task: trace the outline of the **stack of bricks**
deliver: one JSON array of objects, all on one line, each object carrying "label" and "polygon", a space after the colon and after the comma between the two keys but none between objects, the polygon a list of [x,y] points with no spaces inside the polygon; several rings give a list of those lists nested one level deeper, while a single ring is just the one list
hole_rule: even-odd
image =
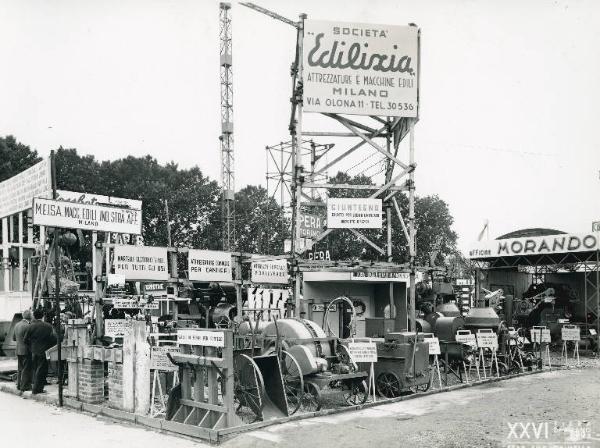
[{"label": "stack of bricks", "polygon": [[81,359],[78,365],[79,375],[79,387],[78,394],[81,401],[88,403],[100,403],[104,402],[104,363],[100,361],[88,359]]},{"label": "stack of bricks", "polygon": [[108,403],[110,407],[117,409],[124,410],[123,391],[123,364],[115,362],[108,362]]}]

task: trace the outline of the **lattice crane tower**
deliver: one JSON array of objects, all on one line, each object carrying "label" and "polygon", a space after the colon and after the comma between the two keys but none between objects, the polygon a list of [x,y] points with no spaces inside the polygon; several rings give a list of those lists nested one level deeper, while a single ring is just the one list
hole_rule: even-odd
[{"label": "lattice crane tower", "polygon": [[235,212],[234,193],[235,189],[234,162],[233,115],[232,53],[231,14],[230,16],[231,4],[223,2],[220,5],[220,73],[221,95],[221,116],[222,132],[220,137],[221,161],[222,207],[223,241],[223,250],[232,250],[235,243]]}]

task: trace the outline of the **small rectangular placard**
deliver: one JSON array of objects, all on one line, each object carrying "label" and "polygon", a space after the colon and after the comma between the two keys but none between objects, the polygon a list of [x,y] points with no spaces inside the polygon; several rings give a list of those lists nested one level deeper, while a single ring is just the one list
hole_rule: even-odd
[{"label": "small rectangular placard", "polygon": [[574,325],[564,325],[561,330],[561,337],[563,341],[579,341],[580,339],[580,329],[578,326]]},{"label": "small rectangular placard", "polygon": [[550,330],[547,328],[537,328],[535,327],[531,329],[530,333],[532,341],[532,342],[537,343],[550,343],[551,341],[551,337]]},{"label": "small rectangular placard", "polygon": [[113,298],[113,307],[119,309],[159,309],[159,302],[147,302],[144,298],[140,297],[134,297],[132,298]]},{"label": "small rectangular placard", "polygon": [[167,353],[181,352],[180,348],[175,346],[169,345],[163,346],[151,346],[151,369],[155,370],[166,371],[175,371],[179,368],[175,365],[167,358]]},{"label": "small rectangular placard", "polygon": [[377,362],[377,350],[375,342],[352,342],[348,344],[348,350],[353,361],[358,363],[359,362],[363,362],[372,363]]},{"label": "small rectangular placard", "polygon": [[465,344],[469,345],[473,347],[477,347],[477,343],[476,340],[475,335],[470,332],[471,331],[466,332],[458,331],[455,337],[456,341]]},{"label": "small rectangular placard", "polygon": [[427,337],[429,338],[424,338],[424,342],[428,343],[429,347],[429,355],[440,355],[441,353],[439,342],[439,339],[436,337]]},{"label": "small rectangular placard", "polygon": [[190,249],[188,253],[188,263],[189,279],[192,280],[208,282],[232,282],[232,266],[231,253],[215,251]]},{"label": "small rectangular placard", "polygon": [[104,335],[111,337],[122,337],[130,333],[132,328],[131,320],[127,319],[108,319],[104,321]]},{"label": "small rectangular placard", "polygon": [[114,247],[114,263],[115,273],[123,276],[128,280],[169,280],[167,253],[167,248],[162,247],[119,245]]},{"label": "small rectangular placard", "polygon": [[495,351],[498,347],[498,341],[497,336],[494,332],[489,333],[485,332],[485,333],[479,332],[476,334],[477,344],[479,348],[489,348]]},{"label": "small rectangular placard", "polygon": [[177,332],[177,341],[179,345],[195,345],[213,347],[224,347],[225,343],[225,334],[221,331],[214,331],[195,329],[179,329]]}]

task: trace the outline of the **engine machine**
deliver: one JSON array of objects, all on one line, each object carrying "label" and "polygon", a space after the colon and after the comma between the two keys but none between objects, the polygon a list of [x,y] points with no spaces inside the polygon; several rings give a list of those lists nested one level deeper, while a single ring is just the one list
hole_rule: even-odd
[{"label": "engine machine", "polygon": [[[429,355],[429,346],[424,340],[423,335],[412,332],[395,332],[386,334],[384,341],[376,341],[378,360],[374,366],[376,390],[379,395],[388,398],[394,398],[407,391],[415,392],[429,389],[431,382]],[[365,370],[370,366],[364,366]]]}]

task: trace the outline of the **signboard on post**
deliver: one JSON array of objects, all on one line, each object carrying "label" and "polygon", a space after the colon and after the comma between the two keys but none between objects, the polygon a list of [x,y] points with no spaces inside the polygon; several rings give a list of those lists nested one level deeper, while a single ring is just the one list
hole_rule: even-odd
[{"label": "signboard on post", "polygon": [[549,329],[545,327],[534,327],[530,331],[531,339],[533,343],[551,343],[551,334]]},{"label": "signboard on post", "polygon": [[300,237],[307,238],[315,238],[323,231],[324,223],[323,217],[304,213],[300,215],[300,225],[299,227]]},{"label": "signboard on post", "polygon": [[470,330],[459,330],[456,335],[455,337],[456,341],[465,344],[469,345],[473,347],[477,347],[477,343],[475,335],[470,332]]},{"label": "signboard on post", "polygon": [[498,347],[498,339],[496,334],[492,332],[482,332],[480,331],[476,334],[477,344],[479,348],[489,348],[495,351]]},{"label": "signboard on post", "polygon": [[150,370],[169,371],[177,371],[178,369],[177,365],[175,365],[167,358],[167,353],[177,353],[181,351],[180,348],[172,345],[167,345],[163,346],[151,346],[150,359],[151,363]]},{"label": "signboard on post", "polygon": [[563,341],[579,341],[581,337],[580,334],[580,329],[578,326],[574,325],[564,325],[561,329],[561,337]]},{"label": "signboard on post", "polygon": [[225,334],[221,331],[214,331],[194,329],[179,329],[177,332],[177,341],[179,345],[196,345],[212,347],[224,347],[225,341]]},{"label": "signboard on post", "polygon": [[128,280],[168,280],[169,278],[167,255],[167,248],[143,246],[115,246],[114,251],[114,263],[115,273],[122,275]]},{"label": "signboard on post", "polygon": [[419,31],[416,26],[399,26],[307,20],[304,22],[303,57],[303,107],[305,112],[312,112],[405,117],[417,117],[418,107]]},{"label": "signboard on post", "polygon": [[52,196],[51,175],[51,163],[48,157],[35,165],[8,179],[0,183],[0,219],[31,208],[33,198],[47,198]]},{"label": "signboard on post", "polygon": [[104,322],[104,335],[115,338],[116,337],[123,337],[131,332],[132,328],[132,321],[128,319],[106,319]]},{"label": "signboard on post", "polygon": [[255,261],[251,263],[251,281],[258,284],[263,283],[284,284],[288,284],[288,273],[287,260],[283,259],[281,260],[277,260]]},{"label": "signboard on post", "polygon": [[140,210],[136,210],[106,206],[93,205],[39,198],[33,198],[33,224],[54,227],[133,234],[141,235],[142,218]]},{"label": "signboard on post", "polygon": [[354,229],[367,228],[381,229],[382,225],[382,199],[358,198],[329,198],[327,201],[327,227],[331,229],[336,228],[352,228]]},{"label": "signboard on post", "polygon": [[441,351],[439,343],[439,339],[436,337],[426,337],[428,338],[424,338],[424,342],[428,343],[429,349],[429,355],[441,355]]},{"label": "signboard on post", "polygon": [[373,363],[377,362],[377,350],[375,342],[349,342],[348,345],[348,350],[351,357],[354,362],[359,363]]},{"label": "signboard on post", "polygon": [[231,282],[233,278],[232,271],[232,266],[231,253],[215,251],[190,249],[188,255],[188,264],[189,280],[212,282]]}]

